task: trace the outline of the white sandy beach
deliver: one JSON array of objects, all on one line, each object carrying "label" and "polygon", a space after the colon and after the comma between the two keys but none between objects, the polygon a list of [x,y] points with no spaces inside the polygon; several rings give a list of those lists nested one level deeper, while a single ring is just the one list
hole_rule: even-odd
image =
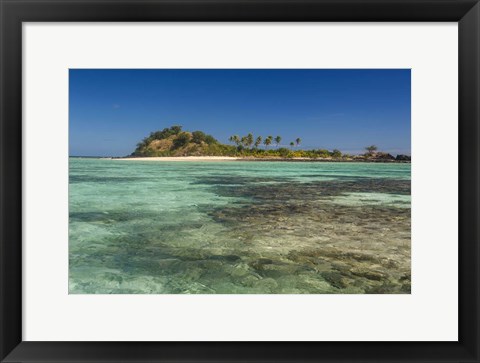
[{"label": "white sandy beach", "polygon": [[220,156],[186,156],[184,157],[142,157],[122,158],[114,159],[117,160],[142,161],[191,161],[195,162],[202,161],[233,161],[241,159],[236,157]]}]

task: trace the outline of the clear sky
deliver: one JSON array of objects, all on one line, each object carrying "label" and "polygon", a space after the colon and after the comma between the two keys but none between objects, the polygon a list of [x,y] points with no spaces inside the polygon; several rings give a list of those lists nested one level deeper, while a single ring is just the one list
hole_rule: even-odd
[{"label": "clear sky", "polygon": [[231,134],[245,135],[251,131],[255,136],[281,135],[283,139],[282,144],[287,145],[298,137],[302,139],[301,149],[315,148],[338,149],[347,153],[361,153],[366,145],[376,144],[381,150],[395,154],[410,154],[411,112],[411,82],[409,69],[385,70],[376,69],[368,70],[317,69],[241,70],[200,69],[196,70],[152,69],[144,70],[108,69],[70,70],[69,85],[70,156],[123,156],[131,153],[139,141],[151,132],[173,125],[182,125],[185,131],[200,130],[212,135],[225,144]]}]

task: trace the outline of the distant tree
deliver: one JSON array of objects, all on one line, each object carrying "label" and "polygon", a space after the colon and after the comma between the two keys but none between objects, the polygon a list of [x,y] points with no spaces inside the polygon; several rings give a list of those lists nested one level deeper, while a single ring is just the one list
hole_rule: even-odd
[{"label": "distant tree", "polygon": [[298,138],[295,140],[296,145],[299,146],[301,142],[301,140],[302,139]]},{"label": "distant tree", "polygon": [[196,143],[197,144],[201,144],[201,142],[205,142],[206,136],[207,136],[204,132],[200,131],[196,131],[192,132],[192,142]]},{"label": "distant tree", "polygon": [[372,145],[365,147],[365,151],[366,150],[368,154],[372,154],[376,152],[378,149],[379,148],[375,145]]},{"label": "distant tree", "polygon": [[238,146],[240,145],[241,141],[239,136],[237,135],[232,135],[231,137],[230,135],[229,141],[234,143]]},{"label": "distant tree", "polygon": [[268,147],[272,142],[272,136],[269,136],[265,138],[264,143],[266,150]]},{"label": "distant tree", "polygon": [[163,131],[157,131],[150,134],[150,137],[154,138],[152,139],[160,140],[164,138],[165,138],[168,129],[164,129]]},{"label": "distant tree", "polygon": [[178,135],[181,131],[183,126],[177,125],[174,126],[169,127],[171,128],[164,128],[162,131],[158,131],[152,132],[148,138],[148,143],[149,143],[154,140],[160,140],[168,138],[173,135]]},{"label": "distant tree", "polygon": [[211,135],[205,135],[205,139],[204,141],[209,145],[216,144],[219,142]]},{"label": "distant tree", "polygon": [[189,143],[191,139],[191,135],[190,134],[186,132],[183,132],[179,134],[178,135],[173,141],[173,148],[176,149],[180,148],[184,146]]},{"label": "distant tree", "polygon": [[258,136],[255,141],[254,145],[256,149],[257,149],[262,142],[262,136]]},{"label": "distant tree", "polygon": [[173,125],[175,126],[171,126],[170,129],[174,135],[178,135],[182,130],[182,126],[178,125]]},{"label": "distant tree", "polygon": [[246,136],[242,136],[241,138],[241,142],[242,146],[247,147],[248,145],[248,140]]},{"label": "distant tree", "polygon": [[293,148],[295,144],[293,141],[291,142],[290,143],[290,147]]},{"label": "distant tree", "polygon": [[332,157],[338,158],[342,157],[342,152],[340,150],[336,149],[334,149],[331,154]]},{"label": "distant tree", "polygon": [[247,142],[246,146],[251,147],[253,145],[254,141],[254,137],[252,133],[249,133],[246,137],[246,144]]},{"label": "distant tree", "polygon": [[277,151],[281,157],[286,157],[290,154],[290,150],[286,148],[282,147],[283,148],[279,148]]},{"label": "distant tree", "polygon": [[332,155],[331,154],[327,149],[319,149],[315,151],[317,152],[316,153],[319,157],[326,158]]},{"label": "distant tree", "polygon": [[275,139],[276,147],[278,148],[279,145],[282,139],[281,136],[276,136]]},{"label": "distant tree", "polygon": [[148,143],[147,138],[144,138],[142,141],[137,144],[137,149],[141,149],[146,147]]}]

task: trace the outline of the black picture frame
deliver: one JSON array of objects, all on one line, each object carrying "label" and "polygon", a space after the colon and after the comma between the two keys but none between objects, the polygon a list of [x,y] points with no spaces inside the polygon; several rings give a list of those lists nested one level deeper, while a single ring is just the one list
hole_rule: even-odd
[{"label": "black picture frame", "polygon": [[[197,0],[111,0],[0,0],[1,23],[0,124],[1,149],[0,162],[0,239],[1,255],[0,286],[0,358],[2,362],[115,362],[254,362],[351,361],[479,362],[479,356],[479,212],[479,185],[480,45],[480,6],[477,0],[290,0]],[[22,22],[74,22],[183,21],[314,21],[361,22],[365,21],[400,22],[458,22],[459,28],[459,294],[459,342],[42,342],[22,341]]]}]

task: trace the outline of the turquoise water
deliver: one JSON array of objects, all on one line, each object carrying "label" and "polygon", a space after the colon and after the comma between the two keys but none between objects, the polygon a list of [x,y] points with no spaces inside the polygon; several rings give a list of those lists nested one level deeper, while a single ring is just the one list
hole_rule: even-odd
[{"label": "turquoise water", "polygon": [[126,294],[301,293],[410,293],[410,164],[293,162],[168,162],[70,158],[69,222],[69,292],[75,294]]}]

